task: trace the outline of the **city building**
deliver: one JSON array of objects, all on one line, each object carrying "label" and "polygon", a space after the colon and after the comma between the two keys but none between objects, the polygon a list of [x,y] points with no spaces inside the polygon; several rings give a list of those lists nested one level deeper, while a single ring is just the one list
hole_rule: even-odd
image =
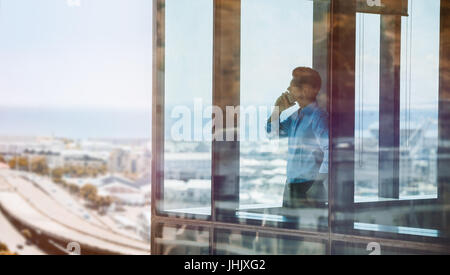
[{"label": "city building", "polygon": [[85,167],[100,168],[106,166],[107,162],[103,159],[98,157],[90,156],[92,155],[81,152],[64,152],[63,158],[64,160],[64,165],[67,166]]},{"label": "city building", "polygon": [[144,195],[141,190],[129,184],[125,184],[121,182],[117,181],[106,183],[99,186],[98,193],[100,196],[109,197],[113,198],[116,202],[116,203],[130,205],[144,205],[145,201],[144,200]]}]

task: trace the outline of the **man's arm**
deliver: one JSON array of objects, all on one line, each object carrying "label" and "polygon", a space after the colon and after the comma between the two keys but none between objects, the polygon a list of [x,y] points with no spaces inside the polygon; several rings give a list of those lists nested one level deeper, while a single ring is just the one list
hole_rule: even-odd
[{"label": "man's arm", "polygon": [[285,120],[281,122],[280,119],[280,114],[289,108],[293,106],[287,99],[287,94],[285,93],[279,97],[275,103],[275,108],[271,116],[267,122],[266,130],[270,138],[279,137],[289,137],[289,130],[291,122],[291,116]]},{"label": "man's arm", "polygon": [[268,119],[266,128],[267,134],[268,134],[270,138],[280,137],[281,138],[285,138],[289,136],[289,130],[291,123],[291,117],[290,117],[285,120],[281,122],[279,118],[277,119],[279,120],[274,120],[272,116],[271,118]]}]

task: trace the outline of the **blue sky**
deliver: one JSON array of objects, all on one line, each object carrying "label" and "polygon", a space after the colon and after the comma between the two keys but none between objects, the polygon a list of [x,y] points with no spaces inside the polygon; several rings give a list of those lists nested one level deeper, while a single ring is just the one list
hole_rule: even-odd
[{"label": "blue sky", "polygon": [[[2,97],[0,106],[67,107],[118,108],[148,108],[151,103],[151,35],[152,5],[150,0],[80,0],[81,7],[70,7],[65,0],[1,0],[0,19],[0,90]],[[242,0],[241,96],[243,105],[258,104],[271,104],[289,83],[291,70],[297,66],[312,66],[312,1],[286,0]],[[212,0],[167,0],[167,61],[166,82],[168,105],[192,103],[192,97],[203,97],[205,103],[210,102],[212,85]],[[437,91],[439,31],[439,0],[414,0],[413,81],[413,104],[437,104]],[[377,62],[378,16],[366,15],[366,96],[368,106],[377,103]]]},{"label": "blue sky", "polygon": [[[402,18],[402,57],[401,64],[401,92],[402,94],[401,105],[404,109],[405,87],[407,83],[407,65],[409,65],[406,55],[408,51],[412,56],[411,63],[411,99],[412,107],[417,108],[437,108],[438,98],[439,62],[440,2],[437,0],[414,0],[410,1],[409,10],[411,16]],[[380,15],[364,14],[364,61],[364,97],[366,108],[377,109],[379,102],[379,83],[380,35]],[[412,42],[408,37],[412,34]],[[357,76],[361,75],[358,68]],[[357,39],[361,38],[357,32]],[[361,26],[358,25],[358,31]]]},{"label": "blue sky", "polygon": [[80,0],[81,7],[70,7],[65,0],[1,0],[0,27],[0,89],[2,97],[1,106],[62,107],[123,108],[147,108],[151,102],[151,37],[152,33],[151,20],[151,1],[145,0]]},{"label": "blue sky", "polygon": [[[273,0],[242,0],[241,41],[241,105],[270,105],[286,88],[290,80],[291,70],[297,66],[312,66],[312,1],[284,0],[282,2]],[[167,2],[166,87],[168,103],[172,105],[192,103],[192,97],[201,97],[206,102],[210,102],[212,86],[212,0],[173,0]],[[403,17],[402,36],[402,89],[404,89],[406,78],[406,48],[412,51],[412,106],[416,108],[436,107],[438,99],[439,31],[439,12],[440,6],[438,0],[410,0],[410,11],[413,15],[413,40],[406,47],[406,23],[411,17]],[[379,103],[379,55],[380,15],[364,14],[365,21],[364,84],[365,108],[375,110]]]},{"label": "blue sky", "polygon": [[[270,0],[243,0],[242,4],[241,33],[241,101],[242,105],[259,104],[266,105],[271,104],[287,87],[290,81],[292,69],[299,65],[312,66],[312,1],[284,0],[282,4],[278,1]],[[192,104],[192,97],[198,97],[203,99],[205,103],[211,102],[212,76],[213,5],[210,0],[173,0],[166,3],[166,91],[169,104]],[[178,91],[187,91],[182,94]]]}]

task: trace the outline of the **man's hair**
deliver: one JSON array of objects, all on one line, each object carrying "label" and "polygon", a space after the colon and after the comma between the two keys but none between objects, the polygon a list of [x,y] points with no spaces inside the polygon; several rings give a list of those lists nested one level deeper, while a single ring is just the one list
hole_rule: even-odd
[{"label": "man's hair", "polygon": [[295,69],[294,69],[292,75],[293,73],[293,80],[291,81],[291,85],[293,86],[300,87],[301,85],[308,84],[310,85],[319,92],[321,88],[322,84],[322,81],[319,73],[313,69],[306,67],[299,67]]}]

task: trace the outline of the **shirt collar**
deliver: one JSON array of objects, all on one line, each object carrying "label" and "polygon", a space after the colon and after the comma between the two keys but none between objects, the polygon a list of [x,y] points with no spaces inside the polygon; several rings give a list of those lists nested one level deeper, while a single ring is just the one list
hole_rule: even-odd
[{"label": "shirt collar", "polygon": [[311,103],[305,107],[300,109],[300,113],[303,113],[304,115],[308,115],[314,112],[314,110],[316,110],[318,106],[316,101],[315,101]]}]

